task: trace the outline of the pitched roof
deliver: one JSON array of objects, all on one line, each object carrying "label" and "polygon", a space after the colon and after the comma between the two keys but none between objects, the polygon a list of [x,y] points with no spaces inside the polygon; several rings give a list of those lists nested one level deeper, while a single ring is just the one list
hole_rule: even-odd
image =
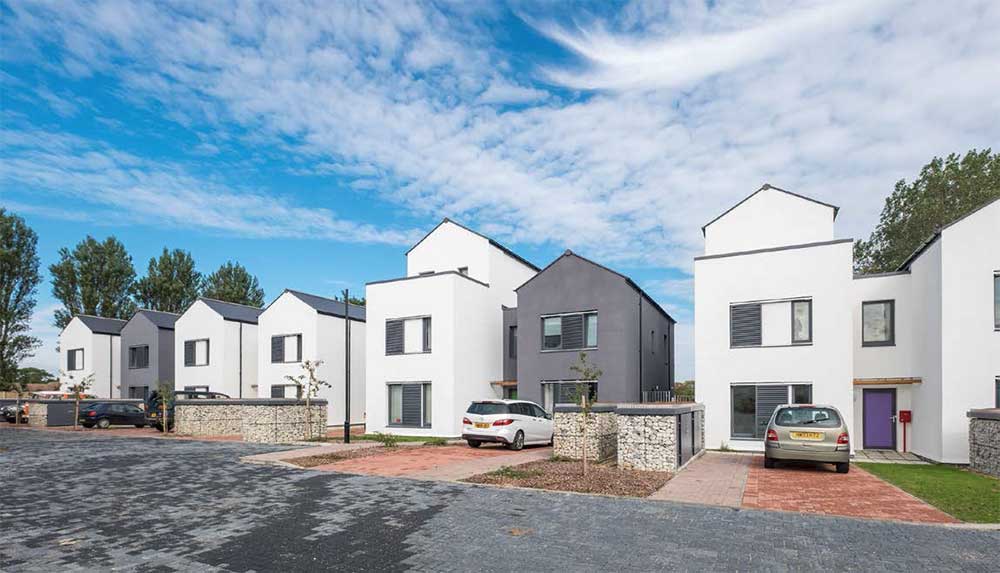
[{"label": "pitched roof", "polygon": [[566,250],[565,252],[550,263],[534,276],[514,290],[516,292],[544,273],[551,267],[564,258],[569,257],[573,257],[619,277],[624,280],[626,284],[634,290],[669,320],[676,324],[677,321],[667,312],[650,296],[629,277],[575,253],[570,250]]},{"label": "pitched roof", "polygon": [[530,268],[536,272],[540,270],[537,266],[522,257],[503,245],[491,238],[465,226],[447,217],[445,218],[406,252],[407,255],[418,246],[429,236],[435,232],[440,226],[446,223],[451,223],[465,230],[485,239],[493,246],[497,248],[510,257]]},{"label": "pitched roof", "polygon": [[199,297],[198,300],[204,303],[226,320],[253,324],[257,324],[259,315],[263,312],[263,309],[245,305],[217,300],[203,297]]},{"label": "pitched roof", "polygon": [[160,311],[145,309],[140,309],[132,316],[142,315],[159,328],[166,329],[173,329],[176,321],[180,315],[178,314]]},{"label": "pitched roof", "polygon": [[935,242],[940,238],[942,231],[961,222],[967,218],[993,204],[1000,201],[1000,197],[991,201],[947,224],[942,226],[930,236],[905,260],[897,267],[896,271],[909,271],[912,264],[919,257]]},{"label": "pitched roof", "polygon": [[[286,292],[291,294],[321,314],[344,318],[345,306],[343,302],[333,299],[289,289],[285,289]],[[357,320],[364,321],[366,317],[366,310],[364,306],[349,304],[348,309],[349,317]]]},{"label": "pitched roof", "polygon": [[122,328],[127,321],[119,319],[99,317],[90,315],[79,314],[74,317],[80,319],[92,332],[100,334],[119,335]]},{"label": "pitched roof", "polygon": [[707,227],[720,219],[729,213],[754,196],[762,191],[769,190],[774,190],[833,209],[833,216],[835,221],[839,211],[839,207],[802,195],[795,193],[773,186],[768,183],[764,183],[761,187],[730,208],[707,223],[701,228],[704,236]]}]

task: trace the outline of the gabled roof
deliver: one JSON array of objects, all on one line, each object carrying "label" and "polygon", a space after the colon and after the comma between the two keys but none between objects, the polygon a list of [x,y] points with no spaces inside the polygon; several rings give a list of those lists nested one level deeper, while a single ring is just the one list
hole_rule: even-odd
[{"label": "gabled roof", "polygon": [[198,300],[206,304],[210,308],[226,320],[241,322],[252,324],[257,324],[259,315],[263,312],[263,309],[240,304],[227,302],[200,296]]},{"label": "gabled roof", "polygon": [[941,227],[925,240],[896,270],[899,271],[909,271],[912,264],[919,257],[940,238],[942,231],[961,222],[969,217],[991,205],[999,201],[1000,198],[990,201],[978,208]]},{"label": "gabled roof", "polygon": [[158,328],[172,330],[176,321],[180,315],[178,314],[160,311],[145,309],[140,309],[133,314],[129,321],[136,316],[142,315],[146,318]]},{"label": "gabled roof", "polygon": [[[294,296],[321,314],[343,318],[345,314],[345,306],[343,302],[333,299],[289,289],[284,291]],[[365,322],[366,316],[366,311],[365,307],[352,304],[349,304],[347,310],[350,318]]]},{"label": "gabled roof", "polygon": [[561,260],[567,257],[573,257],[614,275],[621,278],[629,286],[648,302],[670,321],[676,324],[676,320],[667,312],[650,296],[629,277],[575,253],[570,250],[566,250],[565,252],[550,263],[534,276],[514,290],[517,292],[522,288],[543,274],[554,265]]},{"label": "gabled roof", "polygon": [[507,255],[524,265],[537,272],[541,269],[498,242],[491,238],[446,217],[406,252],[407,255],[418,246],[429,236],[435,232],[440,226],[446,223],[451,223],[467,231],[485,239],[493,246],[497,248]]},{"label": "gabled roof", "polygon": [[122,328],[127,321],[119,319],[99,317],[90,315],[79,314],[74,317],[77,318],[93,332],[98,334],[119,335]]},{"label": "gabled roof", "polygon": [[767,190],[774,190],[833,209],[833,216],[835,221],[839,211],[839,207],[808,197],[773,186],[768,183],[764,183],[761,187],[730,208],[707,223],[702,228],[703,236],[708,226],[714,223],[729,213],[760,192]]}]

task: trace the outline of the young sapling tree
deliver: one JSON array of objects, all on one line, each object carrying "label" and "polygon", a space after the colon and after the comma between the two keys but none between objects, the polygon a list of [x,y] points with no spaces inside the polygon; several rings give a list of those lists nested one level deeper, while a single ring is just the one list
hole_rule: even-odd
[{"label": "young sapling tree", "polygon": [[[79,422],[80,402],[94,383],[94,374],[92,373],[85,376],[78,381],[70,384],[69,388],[74,400],[74,430],[79,430]],[[74,380],[73,375],[67,375],[71,382]]]},{"label": "young sapling tree", "polygon": [[320,360],[307,360],[302,363],[303,373],[296,376],[287,375],[285,378],[297,386],[298,394],[299,399],[305,399],[305,417],[306,423],[305,436],[305,440],[312,440],[312,426],[311,401],[317,394],[322,387],[333,387],[328,383],[318,378],[316,373],[319,368],[324,362]]},{"label": "young sapling tree", "polygon": [[587,360],[587,352],[581,352],[577,362],[569,367],[574,373],[577,381],[574,388],[575,400],[580,405],[582,417],[581,427],[582,445],[582,468],[584,477],[588,474],[587,430],[589,415],[592,409],[592,402],[590,398],[590,392],[591,384],[596,383],[603,374],[602,370]]}]

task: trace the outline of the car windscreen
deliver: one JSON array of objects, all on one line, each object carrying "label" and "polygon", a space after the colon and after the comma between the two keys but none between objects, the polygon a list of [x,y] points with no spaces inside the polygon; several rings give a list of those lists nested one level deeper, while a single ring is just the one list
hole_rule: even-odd
[{"label": "car windscreen", "polygon": [[779,410],[775,417],[775,422],[776,426],[789,427],[808,426],[822,428],[835,428],[841,425],[840,417],[836,410],[830,408],[820,407],[794,407],[792,408],[783,408]]},{"label": "car windscreen", "polygon": [[483,402],[473,402],[470,406],[466,413],[481,415],[509,414],[510,413],[508,405],[503,403]]}]

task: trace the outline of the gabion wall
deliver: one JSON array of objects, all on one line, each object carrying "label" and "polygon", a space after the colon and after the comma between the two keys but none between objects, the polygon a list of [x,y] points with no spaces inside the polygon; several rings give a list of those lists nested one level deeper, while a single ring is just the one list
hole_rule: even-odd
[{"label": "gabion wall", "polygon": [[[613,406],[595,405],[590,413],[586,415],[586,452],[588,460],[601,461],[614,458],[617,454],[618,431],[617,420]],[[559,411],[567,408],[559,408],[554,414],[554,425],[553,456],[582,460],[584,447],[583,433],[585,416],[576,408],[572,411]]]},{"label": "gabion wall", "polygon": [[992,409],[988,410],[974,410],[968,413],[970,418],[969,433],[969,448],[970,464],[972,468],[978,471],[995,476],[1000,477],[1000,409]]},{"label": "gabion wall", "polygon": [[[179,434],[193,436],[209,436],[240,435],[246,442],[267,443],[285,443],[304,440],[306,436],[306,417],[304,401],[285,399],[252,399],[248,400],[178,400],[175,407],[175,431]],[[324,399],[311,402],[311,438],[325,436],[327,421],[327,403]]]}]

